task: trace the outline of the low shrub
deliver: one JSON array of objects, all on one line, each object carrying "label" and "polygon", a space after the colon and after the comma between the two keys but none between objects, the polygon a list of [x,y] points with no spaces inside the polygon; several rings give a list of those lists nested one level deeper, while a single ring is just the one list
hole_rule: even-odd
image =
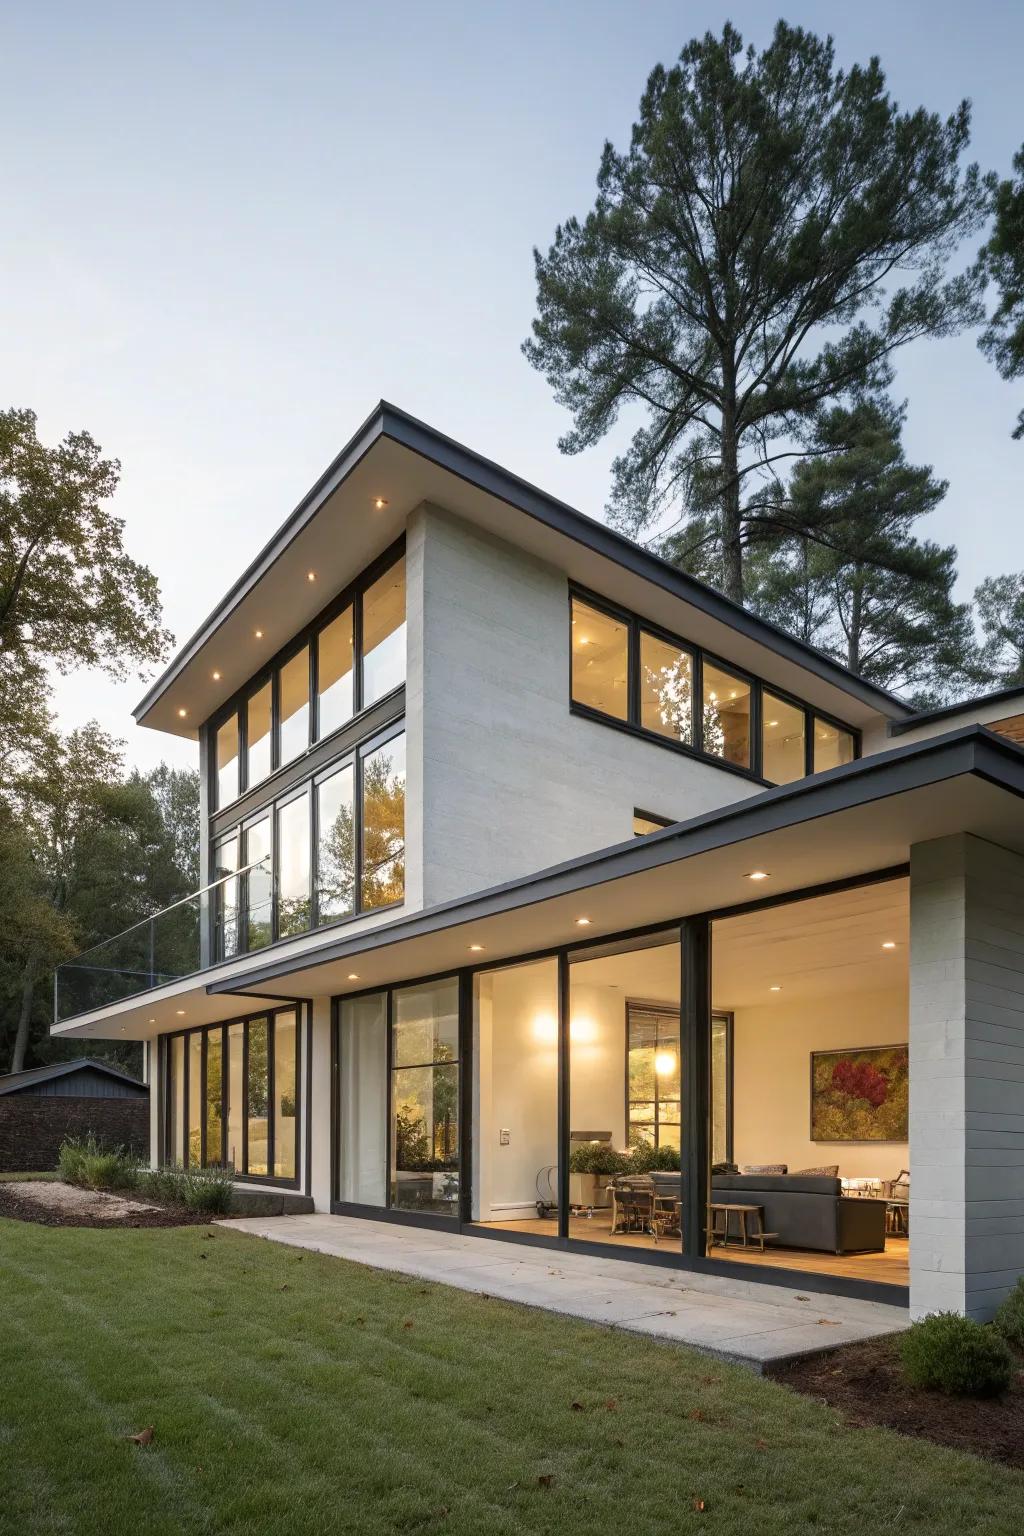
[{"label": "low shrub", "polygon": [[1024,1352],[1024,1279],[1018,1279],[1014,1287],[998,1309],[993,1320],[993,1326],[1006,1342],[1016,1350]]},{"label": "low shrub", "polygon": [[680,1170],[680,1152],[678,1148],[668,1145],[654,1146],[643,1141],[633,1147],[628,1160],[628,1171],[636,1173],[644,1173],[657,1171],[676,1172]]},{"label": "low shrub", "polygon": [[575,1146],[569,1154],[569,1169],[571,1173],[613,1176],[625,1172],[630,1165],[629,1156],[618,1151],[606,1143],[596,1142],[585,1142]]},{"label": "low shrub", "polygon": [[105,1147],[91,1134],[85,1137],[66,1139],[61,1145],[58,1155],[58,1173],[63,1181],[89,1189],[107,1191],[135,1188],[140,1167],[137,1158],[122,1147]]},{"label": "low shrub", "polygon": [[184,1168],[176,1165],[139,1174],[138,1189],[144,1197],[160,1203],[183,1206],[192,1211],[213,1214],[223,1214],[229,1210],[232,1197],[233,1169],[220,1167],[198,1168]]},{"label": "low shrub", "polygon": [[900,1337],[900,1349],[905,1377],[911,1385],[961,1396],[990,1397],[1000,1395],[1009,1385],[1013,1370],[1013,1361],[1005,1342],[995,1330],[955,1313],[939,1311],[916,1322]]}]

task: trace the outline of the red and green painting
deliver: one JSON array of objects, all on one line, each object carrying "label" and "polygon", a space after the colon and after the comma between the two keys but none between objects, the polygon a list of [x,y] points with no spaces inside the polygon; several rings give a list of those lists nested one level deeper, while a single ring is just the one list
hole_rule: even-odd
[{"label": "red and green painting", "polygon": [[811,1053],[811,1140],[827,1142],[906,1141],[908,1136],[909,1057],[907,1044],[893,1046]]}]

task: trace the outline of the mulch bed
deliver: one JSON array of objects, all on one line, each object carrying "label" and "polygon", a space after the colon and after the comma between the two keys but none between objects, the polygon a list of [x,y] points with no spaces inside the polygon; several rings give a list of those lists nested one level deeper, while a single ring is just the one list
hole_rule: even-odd
[{"label": "mulch bed", "polygon": [[772,1370],[773,1378],[806,1395],[834,1406],[853,1427],[879,1426],[1024,1469],[1024,1361],[1003,1398],[991,1399],[956,1397],[910,1387],[902,1377],[897,1338],[888,1337],[845,1346],[827,1354],[805,1358]]},{"label": "mulch bed", "polygon": [[0,1181],[0,1216],[55,1227],[69,1227],[103,1229],[178,1227],[189,1225],[208,1225],[213,1218],[208,1214],[194,1212],[182,1207],[163,1207],[156,1209],[139,1209],[115,1218],[102,1218],[79,1212],[63,1211],[34,1201],[29,1197],[12,1195]]}]

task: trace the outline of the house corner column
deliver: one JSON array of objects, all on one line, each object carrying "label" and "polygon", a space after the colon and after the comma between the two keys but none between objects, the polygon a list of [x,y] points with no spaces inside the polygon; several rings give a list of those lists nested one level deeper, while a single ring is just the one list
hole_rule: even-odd
[{"label": "house corner column", "polygon": [[952,1310],[987,1320],[1024,1269],[1024,858],[972,836],[960,834],[913,847],[911,852],[910,1039],[910,1307],[913,1318],[938,1310]]},{"label": "house corner column", "polygon": [[308,1191],[318,1212],[329,1212],[332,1194],[332,1171],[331,1164],[332,1130],[331,1124],[332,1092],[331,1003],[330,997],[317,997],[312,1003],[311,1044],[311,1067],[306,1112],[310,1119],[310,1182]]}]

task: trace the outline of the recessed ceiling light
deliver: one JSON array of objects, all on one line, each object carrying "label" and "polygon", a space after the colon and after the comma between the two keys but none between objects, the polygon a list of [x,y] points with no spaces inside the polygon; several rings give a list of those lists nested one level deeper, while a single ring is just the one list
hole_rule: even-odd
[{"label": "recessed ceiling light", "polygon": [[259,639],[263,639],[263,633],[262,629],[255,629],[255,638]]},{"label": "recessed ceiling light", "polygon": [[184,708],[179,708],[177,712],[180,718],[185,718],[187,715],[187,710]]},{"label": "recessed ceiling light", "polygon": [[773,728],[777,727],[779,722],[776,720],[768,720],[766,723],[769,728]]},{"label": "recessed ceiling light", "polygon": [[352,980],[360,979],[358,973],[348,973],[347,979]]},{"label": "recessed ceiling light", "polygon": [[307,582],[314,582],[316,579],[316,573],[311,570],[307,572]]},{"label": "recessed ceiling light", "polygon": [[760,881],[769,877],[769,872],[761,870],[755,870],[746,874],[745,878],[755,881]]},{"label": "recessed ceiling light", "polygon": [[213,680],[218,681],[221,679],[221,675],[220,671],[212,671],[212,676]]},{"label": "recessed ceiling light", "polygon": [[148,1019],[148,1023],[150,1024],[154,1024],[156,1022],[155,1018],[152,1017]]},{"label": "recessed ceiling light", "polygon": [[576,926],[586,926],[590,925],[591,921],[589,917],[584,916],[576,919]]},{"label": "recessed ceiling light", "polygon": [[383,510],[388,504],[388,500],[379,496],[374,499],[374,506],[376,510]]},{"label": "recessed ceiling light", "polygon": [[769,989],[772,992],[777,993],[782,990],[781,985],[771,985]]},{"label": "recessed ceiling light", "polygon": [[894,950],[897,946],[895,941],[884,941],[881,947],[885,950]]},{"label": "recessed ceiling light", "polygon": [[186,1010],[182,1009],[178,1009],[176,1012],[178,1016],[184,1016],[186,1011]]},{"label": "recessed ceiling light", "polygon": [[478,943],[474,943],[469,946],[469,950],[472,952],[480,952],[483,950],[484,946]]}]

